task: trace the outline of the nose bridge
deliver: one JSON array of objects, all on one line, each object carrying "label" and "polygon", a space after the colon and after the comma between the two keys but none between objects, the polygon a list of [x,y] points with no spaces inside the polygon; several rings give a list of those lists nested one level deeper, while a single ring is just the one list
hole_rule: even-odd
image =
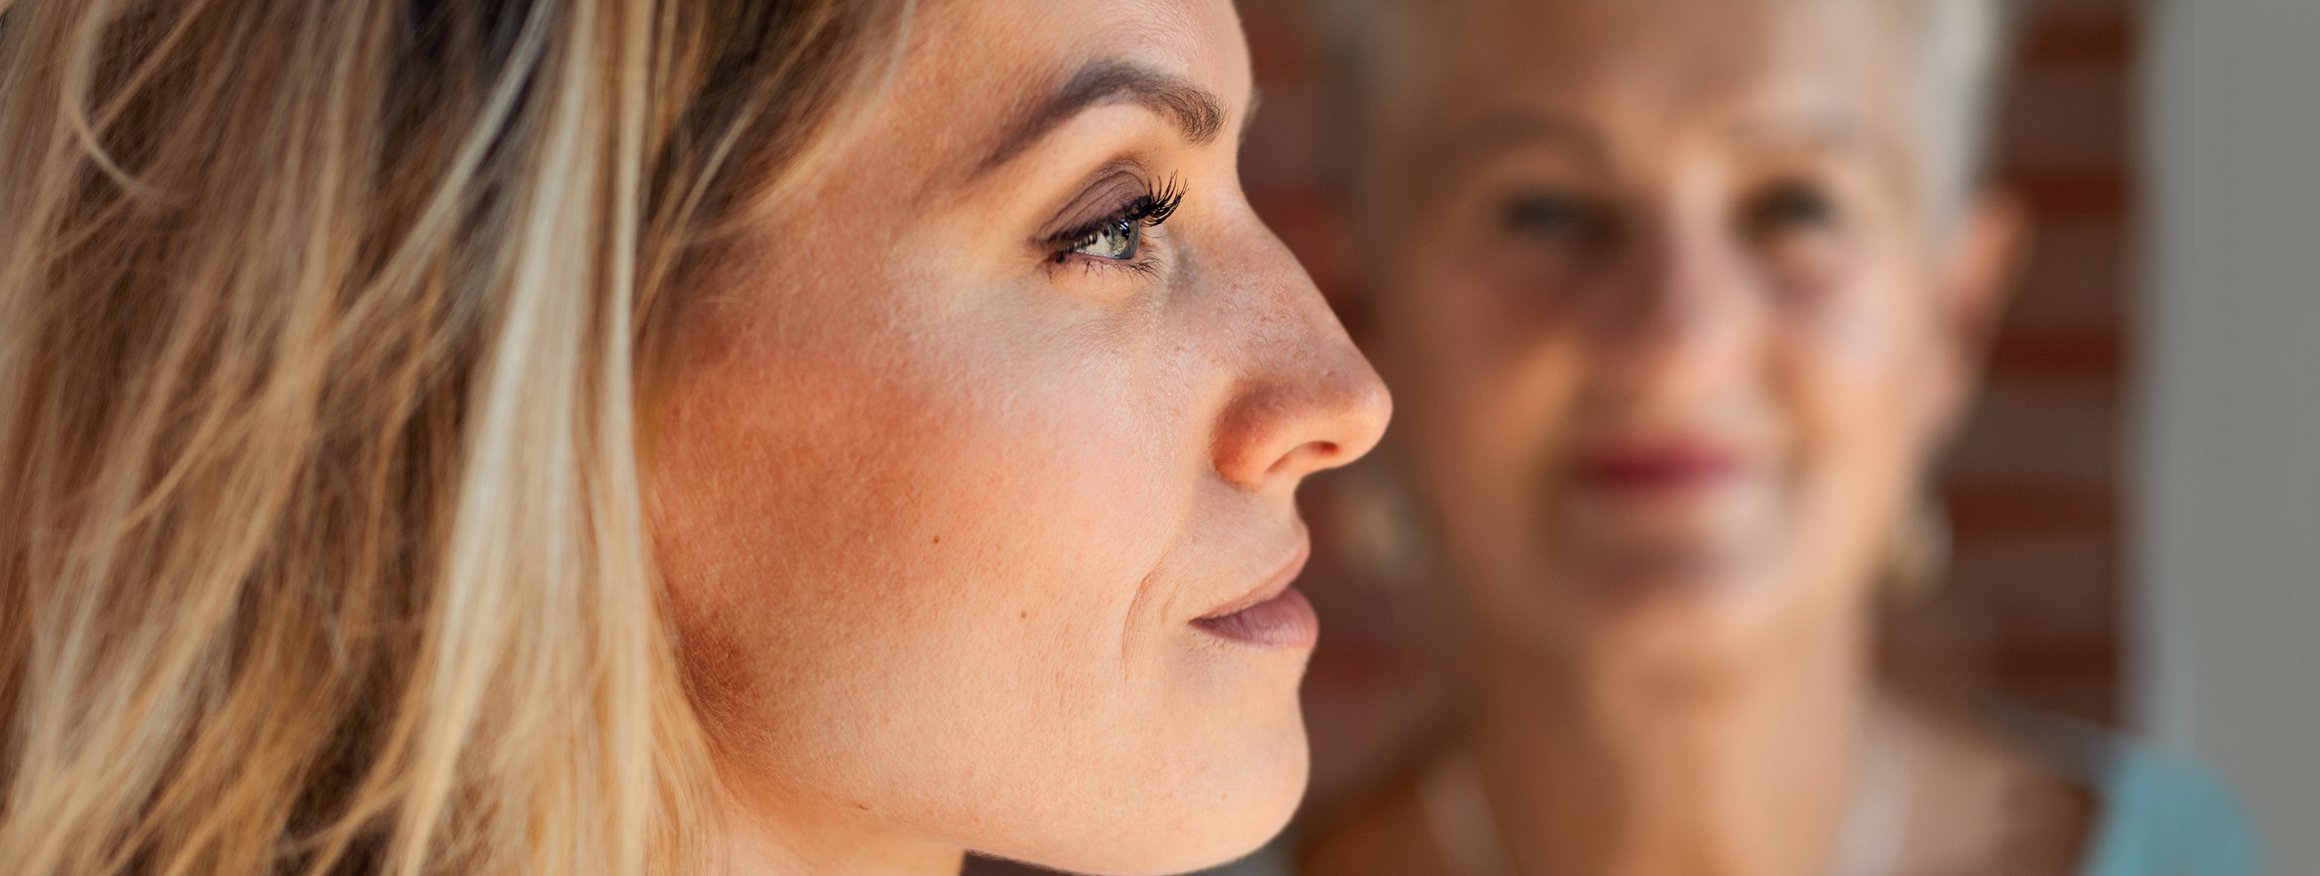
[{"label": "nose bridge", "polygon": [[1240,327],[1231,350],[1234,377],[1216,425],[1212,456],[1219,474],[1238,486],[1254,490],[1285,484],[1290,486],[1313,472],[1342,465],[1367,453],[1381,437],[1391,410],[1390,395],[1367,359],[1356,349],[1317,288],[1291,253],[1260,225],[1223,271],[1239,279],[1229,283],[1222,312],[1228,324]]},{"label": "nose bridge", "polygon": [[1645,379],[1698,369],[1728,370],[1742,350],[1747,328],[1749,292],[1745,269],[1733,241],[1713,210],[1668,198],[1627,255],[1632,263],[1621,274],[1621,288],[1611,291],[1595,324],[1595,341],[1624,374]]}]

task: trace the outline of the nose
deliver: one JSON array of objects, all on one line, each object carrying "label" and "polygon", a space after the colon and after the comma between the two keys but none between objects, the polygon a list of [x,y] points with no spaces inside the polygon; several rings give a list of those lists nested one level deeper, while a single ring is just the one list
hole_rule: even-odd
[{"label": "nose", "polygon": [[1245,363],[1217,420],[1212,455],[1217,472],[1232,484],[1253,491],[1294,486],[1309,474],[1350,463],[1374,449],[1391,417],[1391,395],[1371,365],[1353,344],[1302,267],[1271,235],[1249,299],[1257,312],[1240,314],[1241,324],[1260,327],[1243,346]]}]

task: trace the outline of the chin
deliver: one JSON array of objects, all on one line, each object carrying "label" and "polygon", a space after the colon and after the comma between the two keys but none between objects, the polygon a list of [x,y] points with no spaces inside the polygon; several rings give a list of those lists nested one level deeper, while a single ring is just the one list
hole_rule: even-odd
[{"label": "chin", "polygon": [[1210,736],[1211,743],[1192,749],[1180,737],[1173,740],[1180,749],[1164,766],[1113,778],[1117,793],[1107,795],[1113,808],[1087,833],[1049,854],[1025,855],[1024,859],[1043,866],[1094,876],[1158,876],[1191,872],[1224,864],[1257,851],[1281,832],[1301,802],[1309,769],[1309,756],[1302,723],[1292,707],[1289,727],[1243,725],[1241,735]]},{"label": "chin", "polygon": [[1157,833],[1164,842],[1151,850],[1145,865],[1124,871],[1119,875],[1184,873],[1216,866],[1250,855],[1275,838],[1286,826],[1303,798],[1309,767],[1306,743],[1301,732],[1292,746],[1279,753],[1276,768],[1245,778],[1237,789],[1216,788],[1183,798],[1184,811],[1175,814],[1179,829]]},{"label": "chin", "polygon": [[1300,721],[1294,734],[1277,746],[1268,768],[1249,777],[1238,805],[1205,807],[1191,817],[1207,826],[1202,860],[1190,862],[1194,869],[1213,866],[1251,854],[1270,842],[1285,828],[1303,800],[1309,776],[1309,744]]},{"label": "chin", "polygon": [[1534,638],[1538,644],[1586,659],[1622,659],[1630,656],[1726,653],[1754,636],[1767,609],[1782,599],[1777,587],[1742,569],[1714,564],[1684,568],[1647,569],[1635,564],[1607,564],[1547,569],[1506,581],[1503,594],[1485,602],[1483,624],[1497,628],[1495,635]]}]

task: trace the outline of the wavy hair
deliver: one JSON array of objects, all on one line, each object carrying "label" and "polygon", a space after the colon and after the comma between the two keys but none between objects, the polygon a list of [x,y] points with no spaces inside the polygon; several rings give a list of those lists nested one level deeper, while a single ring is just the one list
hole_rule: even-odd
[{"label": "wavy hair", "polygon": [[908,0],[0,0],[0,507],[0,871],[28,873],[685,873],[702,864],[715,787],[652,569],[640,481],[640,420],[661,335],[718,242],[809,180],[860,95],[891,72]]}]

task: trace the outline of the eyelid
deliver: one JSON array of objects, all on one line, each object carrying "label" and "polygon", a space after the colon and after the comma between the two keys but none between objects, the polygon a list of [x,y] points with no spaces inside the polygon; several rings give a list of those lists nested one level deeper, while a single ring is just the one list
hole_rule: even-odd
[{"label": "eyelid", "polygon": [[1115,213],[1138,197],[1152,192],[1155,175],[1139,162],[1122,160],[1108,164],[1091,174],[1033,238],[1040,243],[1051,242],[1070,232],[1090,226]]},{"label": "eyelid", "polygon": [[1155,227],[1168,219],[1183,199],[1183,186],[1175,178],[1156,186],[1143,174],[1115,176],[1104,180],[1074,201],[1075,205],[1093,205],[1084,208],[1067,211],[1058,228],[1042,234],[1037,243],[1049,247],[1065,247],[1119,222],[1132,220],[1146,227]]}]

